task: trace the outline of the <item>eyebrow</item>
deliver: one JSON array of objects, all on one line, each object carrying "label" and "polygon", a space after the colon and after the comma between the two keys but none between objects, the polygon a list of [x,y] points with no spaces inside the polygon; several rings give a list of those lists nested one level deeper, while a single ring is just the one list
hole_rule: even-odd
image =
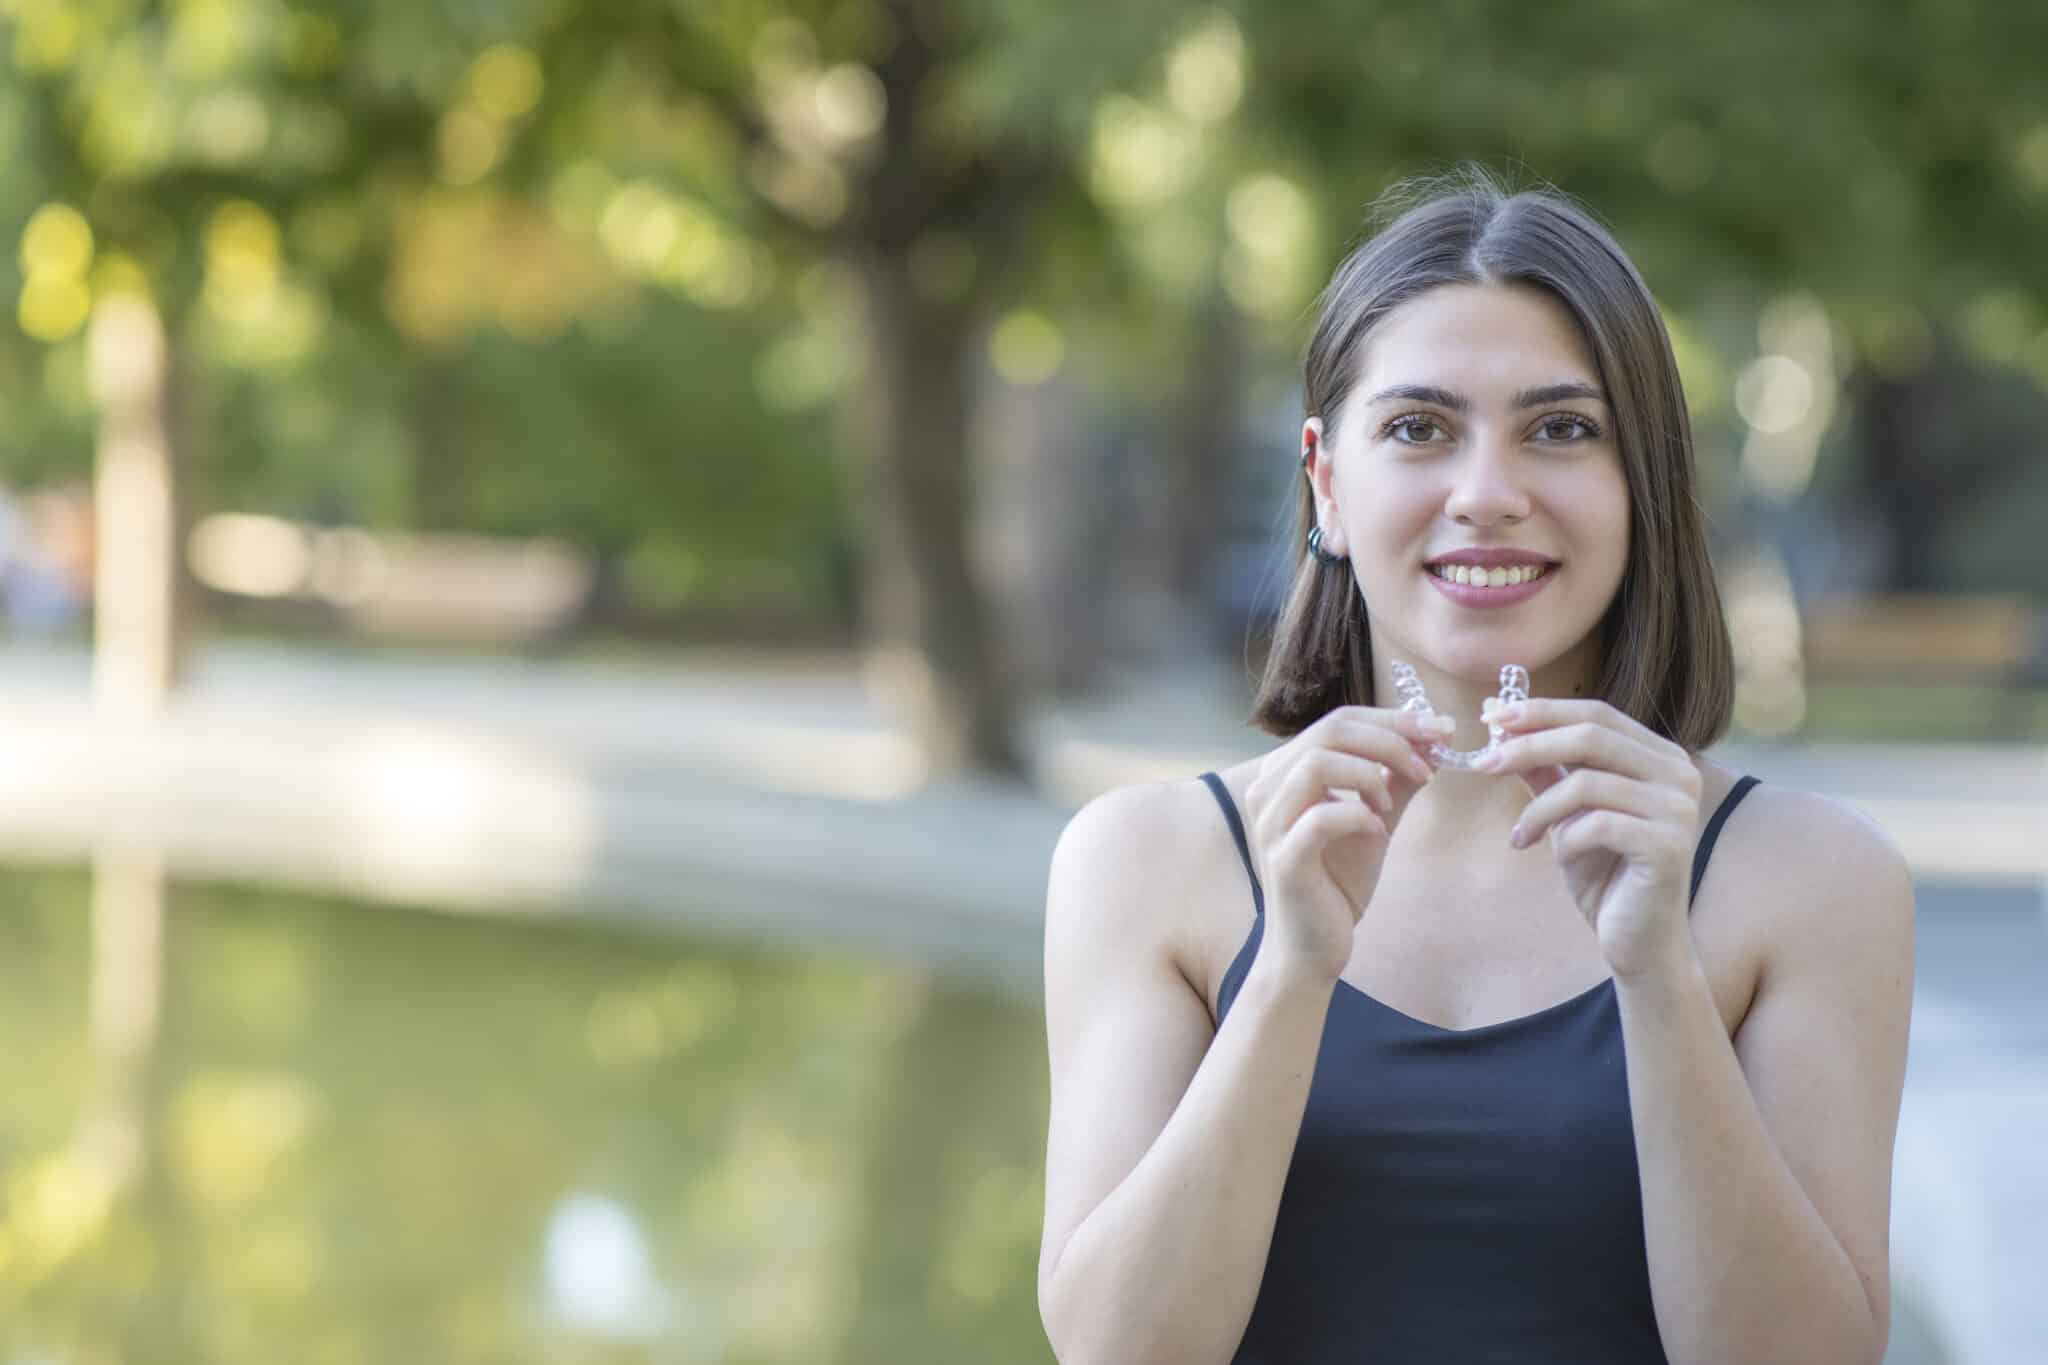
[{"label": "eyebrow", "polygon": [[[1471,401],[1464,396],[1436,386],[1418,385],[1400,385],[1382,391],[1369,399],[1369,406],[1392,400],[1427,402],[1460,413],[1469,412]],[[1521,390],[1514,395],[1511,405],[1517,410],[1538,406],[1570,398],[1585,398],[1604,403],[1608,400],[1597,386],[1580,382],[1567,382]]]}]

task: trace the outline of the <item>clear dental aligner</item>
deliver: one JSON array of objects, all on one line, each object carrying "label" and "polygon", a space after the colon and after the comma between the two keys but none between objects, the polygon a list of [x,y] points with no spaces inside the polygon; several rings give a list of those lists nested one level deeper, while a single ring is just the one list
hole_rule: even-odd
[{"label": "clear dental aligner", "polygon": [[[1429,750],[1430,757],[1440,765],[1447,767],[1470,768],[1476,760],[1497,748],[1503,740],[1504,732],[1498,721],[1488,721],[1489,741],[1484,747],[1469,751],[1456,750],[1441,741],[1434,741]],[[1433,710],[1420,680],[1412,667],[1399,660],[1391,660],[1389,666],[1401,696],[1400,709],[1427,713]],[[1501,706],[1528,699],[1528,674],[1522,666],[1510,664],[1501,667],[1498,697]]]}]

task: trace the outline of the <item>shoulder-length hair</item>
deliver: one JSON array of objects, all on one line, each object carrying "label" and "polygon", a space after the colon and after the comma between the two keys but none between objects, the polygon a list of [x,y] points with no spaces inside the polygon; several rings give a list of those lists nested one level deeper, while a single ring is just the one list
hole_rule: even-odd
[{"label": "shoulder-length hair", "polygon": [[[1401,304],[1441,285],[1522,284],[1540,287],[1556,297],[1577,321],[1611,405],[1630,499],[1632,532],[1625,575],[1600,627],[1604,655],[1597,696],[1692,753],[1708,747],[1726,733],[1734,703],[1733,650],[1712,567],[1704,514],[1696,496],[1692,434],[1674,356],[1659,310],[1637,270],[1603,226],[1561,192],[1546,188],[1511,193],[1485,169],[1466,164],[1446,174],[1400,181],[1378,200],[1374,220],[1400,208],[1399,216],[1348,253],[1322,292],[1304,363],[1304,408],[1331,432],[1363,367],[1362,353],[1378,323]],[[1348,563],[1324,564],[1301,550],[1254,701],[1251,722],[1269,734],[1292,736],[1338,705],[1375,705],[1371,644],[1365,606]],[[1313,491],[1301,478],[1290,545],[1302,548],[1314,517]]]}]

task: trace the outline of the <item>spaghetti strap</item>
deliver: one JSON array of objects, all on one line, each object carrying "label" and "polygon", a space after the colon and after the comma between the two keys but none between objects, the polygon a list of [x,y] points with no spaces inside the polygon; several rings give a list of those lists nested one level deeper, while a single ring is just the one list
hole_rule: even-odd
[{"label": "spaghetti strap", "polygon": [[1723,825],[1731,812],[1750,788],[1758,784],[1759,779],[1745,774],[1734,783],[1710,819],[1696,849],[1692,867],[1691,886],[1688,897],[1688,911],[1696,894],[1713,848]]},{"label": "spaghetti strap", "polygon": [[1263,914],[1263,892],[1249,853],[1247,837],[1238,811],[1219,775],[1212,771],[1206,771],[1200,774],[1202,780],[1210,787],[1224,814],[1251,883],[1255,908],[1255,916]]}]

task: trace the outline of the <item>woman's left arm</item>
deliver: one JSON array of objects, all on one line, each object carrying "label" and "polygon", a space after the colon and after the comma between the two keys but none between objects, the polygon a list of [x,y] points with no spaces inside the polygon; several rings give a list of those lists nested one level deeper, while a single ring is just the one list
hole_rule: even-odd
[{"label": "woman's left arm", "polygon": [[1885,835],[1846,810],[1814,811],[1826,798],[1797,794],[1808,815],[1766,835],[1786,855],[1769,859],[1778,935],[1768,947],[1754,998],[1731,1044],[1688,934],[1663,965],[1616,982],[1641,1183],[1653,1301],[1672,1362],[1799,1362],[1880,1365],[1888,1339],[1890,1182],[1906,1057],[1913,970],[1913,887],[1905,861]]},{"label": "woman's left arm", "polygon": [[1545,835],[1611,965],[1621,1015],[1653,1301],[1664,1346],[1672,1364],[1880,1365],[1888,1339],[1890,1175],[1905,1069],[1912,992],[1914,891],[1906,860],[1879,827],[1829,797],[1791,791],[1768,791],[1769,819],[1748,819],[1747,871],[1723,892],[1769,899],[1750,919],[1764,927],[1756,992],[1732,1042],[1712,996],[1685,913],[1701,791],[1696,769],[1683,750],[1601,700],[1532,698],[1505,727],[1515,735],[1482,770],[1519,773],[1534,795],[1519,819],[1517,847]]}]

